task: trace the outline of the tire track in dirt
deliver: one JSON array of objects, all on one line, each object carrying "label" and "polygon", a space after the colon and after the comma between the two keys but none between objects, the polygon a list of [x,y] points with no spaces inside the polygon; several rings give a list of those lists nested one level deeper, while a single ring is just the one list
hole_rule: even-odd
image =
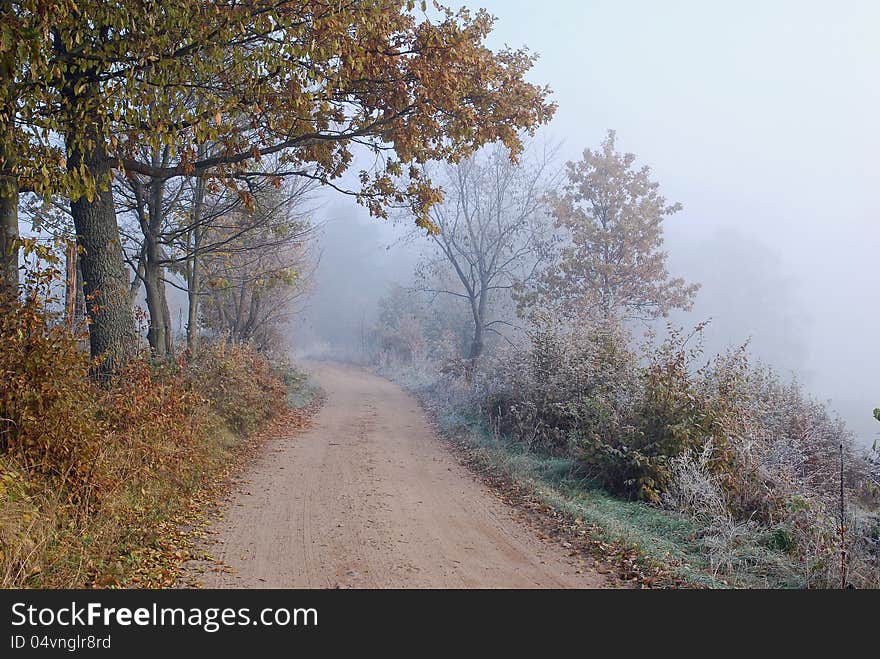
[{"label": "tire track in dirt", "polygon": [[417,401],[391,382],[352,366],[321,362],[307,365],[326,395],[326,402],[307,431],[272,441],[245,475],[209,536],[215,543],[205,549],[232,570],[209,569],[198,577],[206,587],[383,588],[605,587],[607,578],[570,558],[559,545],[538,538],[533,530],[514,519],[514,510],[500,501],[446,450],[436,437]]}]

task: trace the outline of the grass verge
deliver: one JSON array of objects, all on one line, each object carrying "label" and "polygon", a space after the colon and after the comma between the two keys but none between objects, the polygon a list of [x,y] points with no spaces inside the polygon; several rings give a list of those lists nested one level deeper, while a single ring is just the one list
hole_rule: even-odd
[{"label": "grass verge", "polygon": [[452,444],[462,460],[510,503],[528,511],[532,520],[562,542],[564,547],[591,554],[611,568],[619,579],[642,587],[684,587],[707,588],[747,587],[799,587],[800,575],[785,553],[765,546],[765,538],[745,538],[737,545],[719,552],[713,541],[693,520],[645,503],[615,498],[582,477],[574,461],[535,454],[493,432],[475,416],[456,411],[436,409],[422,395],[422,400],[434,417],[441,436]]},{"label": "grass verge", "polygon": [[[170,587],[178,583],[182,564],[196,553],[194,540],[203,525],[202,518],[230,477],[268,437],[305,426],[322,399],[304,375],[287,366],[271,368],[263,357],[243,350],[218,348],[200,362],[164,371],[143,367],[140,380],[114,385],[115,389],[96,391],[96,410],[87,410],[100,428],[87,436],[93,453],[71,454],[70,461],[79,460],[78,471],[90,477],[75,481],[41,469],[36,447],[23,441],[30,437],[45,437],[45,422],[36,416],[30,426],[18,422],[20,447],[0,455],[0,587],[12,588]],[[84,470],[81,455],[93,456],[90,471]],[[58,435],[69,446],[78,446],[77,437]],[[24,393],[36,380],[22,380]]]}]

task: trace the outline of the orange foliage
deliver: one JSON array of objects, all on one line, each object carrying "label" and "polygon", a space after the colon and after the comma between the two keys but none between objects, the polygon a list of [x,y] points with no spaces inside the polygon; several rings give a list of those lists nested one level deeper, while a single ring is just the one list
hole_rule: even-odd
[{"label": "orange foliage", "polygon": [[165,473],[180,473],[194,460],[206,435],[224,425],[239,436],[253,432],[285,407],[285,387],[273,372],[266,358],[247,347],[208,346],[197,361],[155,365],[144,359],[135,360],[109,382],[99,383],[89,376],[91,361],[64,325],[55,323],[37,297],[23,302],[8,299],[0,304],[0,382],[0,449],[28,471],[50,479],[72,501],[89,505],[97,504],[103,495]]},{"label": "orange foliage", "polygon": [[189,386],[200,392],[205,396],[212,411],[221,418],[237,434],[249,434],[286,408],[286,390],[284,384],[273,371],[266,357],[247,346],[219,343],[205,348],[196,360],[188,365]]},{"label": "orange foliage", "polygon": [[247,346],[207,346],[197,360],[157,364],[138,358],[110,380],[101,383],[89,375],[94,364],[64,323],[56,322],[50,290],[54,274],[49,272],[36,286],[28,286],[27,300],[0,299],[0,576],[0,587],[116,585],[129,582],[167,585],[181,552],[168,550],[176,533],[173,516],[200,500],[201,492],[221,475],[246,436],[256,432],[286,409],[286,388],[265,357]]},{"label": "orange foliage", "polygon": [[99,398],[96,385],[88,378],[90,362],[88,356],[79,351],[75,340],[63,325],[53,323],[37,298],[29,298],[23,303],[8,299],[0,302],[0,380],[0,449],[15,456],[24,467],[65,484],[70,483],[77,489],[89,481],[100,454],[100,439],[108,432],[108,425],[99,413]]}]

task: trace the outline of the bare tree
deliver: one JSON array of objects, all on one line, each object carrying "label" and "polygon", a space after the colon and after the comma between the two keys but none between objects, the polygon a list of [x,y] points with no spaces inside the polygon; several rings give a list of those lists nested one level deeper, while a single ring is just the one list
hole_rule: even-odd
[{"label": "bare tree", "polygon": [[468,358],[477,359],[484,350],[486,332],[497,332],[497,326],[509,322],[501,318],[490,318],[490,309],[497,300],[511,291],[516,283],[530,280],[545,258],[547,233],[543,201],[546,189],[552,183],[550,169],[552,151],[545,148],[539,152],[533,146],[516,162],[512,161],[508,150],[499,144],[479,152],[457,165],[444,167],[442,180],[445,195],[444,202],[431,210],[431,219],[437,230],[429,235],[435,249],[420,265],[421,290],[434,294],[456,296],[468,305],[473,325]]},{"label": "bare tree", "polygon": [[[213,251],[225,254],[238,250],[248,251],[260,249],[267,240],[271,243],[277,239],[278,223],[286,220],[255,206],[257,196],[279,197],[271,193],[281,187],[281,179],[272,171],[276,163],[270,158],[259,171],[234,173],[235,181],[204,175],[166,179],[129,172],[118,180],[115,192],[120,216],[133,218],[132,222],[122,222],[121,231],[127,242],[126,259],[135,274],[130,293],[132,300],[142,282],[149,314],[148,340],[153,355],[160,358],[173,355],[172,325],[167,299],[166,284],[186,291],[188,299],[187,347],[194,354],[198,346],[199,307],[202,296],[202,259]],[[146,147],[142,157],[151,159],[159,167],[168,160],[169,148]],[[306,181],[285,187],[287,199],[300,198],[315,185]],[[212,145],[202,145],[199,152],[208,157],[212,151]],[[169,277],[169,273],[177,274],[184,280],[185,286]]]},{"label": "bare tree", "polygon": [[[203,320],[210,329],[236,343],[251,342],[259,349],[268,349],[276,338],[279,325],[296,310],[296,304],[307,292],[312,268],[308,248],[314,229],[308,217],[309,210],[305,205],[312,186],[296,183],[277,190],[265,190],[257,196],[253,212],[237,211],[204,229],[205,240],[214,246],[202,252],[200,267],[205,280]],[[231,236],[236,236],[235,240],[225,240]]]},{"label": "bare tree", "polygon": [[[164,236],[169,222],[179,207],[184,190],[183,180],[169,181],[129,173],[120,177],[114,195],[119,205],[117,215],[124,218],[127,213],[132,215],[140,232],[139,237],[128,233],[124,224],[120,227],[121,234],[136,245],[131,254],[126,253],[126,257],[133,269],[135,278],[130,289],[131,300],[142,282],[149,314],[148,339],[152,354],[157,357],[171,356],[174,352],[172,326],[166,291],[166,267],[169,262]],[[169,161],[170,147],[160,147],[144,147],[144,156],[157,166]]]}]

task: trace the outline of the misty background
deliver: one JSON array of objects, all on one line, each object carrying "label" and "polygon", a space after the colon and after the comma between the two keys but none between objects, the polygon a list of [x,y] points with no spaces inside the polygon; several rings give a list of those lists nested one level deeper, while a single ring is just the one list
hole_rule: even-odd
[{"label": "misty background", "polygon": [[[880,5],[869,0],[832,3],[795,1],[745,2],[732,6],[694,1],[647,2],[553,0],[545,3],[484,0],[470,7],[484,6],[499,19],[489,42],[494,48],[525,45],[542,56],[529,79],[550,86],[559,108],[543,138],[562,142],[558,164],[579,157],[584,148],[597,146],[609,128],[617,130],[618,149],[637,153],[639,163],[650,165],[665,197],[685,206],[665,224],[670,273],[703,284],[692,312],[672,314],[672,322],[689,326],[711,317],[706,348],[714,352],[750,339],[755,356],[798,378],[808,391],[840,413],[864,444],[878,437],[871,410],[880,404],[877,289],[880,248],[880,178],[875,158],[880,149],[880,79],[877,75]],[[400,240],[412,227],[369,218],[365,210],[333,193],[320,193],[316,220],[323,222],[313,294],[289,332],[292,346],[299,353],[345,348],[356,353],[364,331],[375,318],[376,303],[392,282],[409,283],[422,243]]]}]

